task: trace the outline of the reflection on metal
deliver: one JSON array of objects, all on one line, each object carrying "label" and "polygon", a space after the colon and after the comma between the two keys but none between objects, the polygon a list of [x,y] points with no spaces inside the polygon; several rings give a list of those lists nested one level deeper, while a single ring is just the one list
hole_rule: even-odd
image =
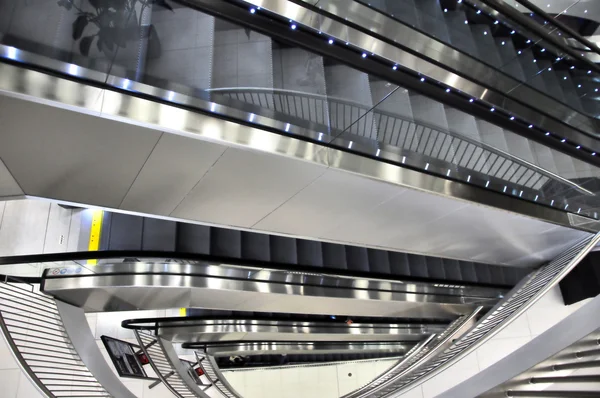
[{"label": "reflection on metal", "polygon": [[597,330],[589,335],[516,377],[479,396],[487,398],[516,397],[596,397],[600,396],[600,389],[598,385],[600,378],[598,371],[600,367],[600,330]]},{"label": "reflection on metal", "polygon": [[522,281],[475,325],[471,330],[462,337],[454,342],[449,348],[415,371],[397,380],[387,388],[387,394],[379,396],[383,397],[392,396],[389,394],[399,394],[432,377],[460,360],[497,334],[541,298],[581,261],[585,256],[600,240],[600,233],[592,237],[585,238],[551,262],[532,273]]},{"label": "reflection on metal", "polygon": [[221,372],[216,362],[212,356],[195,351],[195,354],[199,365],[203,370],[206,376],[214,388],[218,390],[222,395],[228,398],[241,398],[241,396],[230,384]]},{"label": "reflection on metal", "polygon": [[451,345],[454,340],[462,336],[474,323],[476,317],[483,308],[479,307],[468,316],[462,316],[450,324],[443,332],[438,335],[433,335],[415,347],[401,360],[395,365],[366,385],[344,396],[346,398],[381,397],[386,396],[395,389],[395,384],[404,377],[421,368]]},{"label": "reflection on metal", "polygon": [[43,396],[52,398],[64,396],[71,392],[76,395],[90,397],[108,397],[112,395],[99,383],[80,357],[69,338],[54,300],[41,294],[24,288],[22,283],[0,283],[0,328],[9,348],[23,371]]},{"label": "reflection on metal", "polygon": [[186,343],[181,346],[184,348],[194,348],[205,347],[206,353],[215,357],[226,357],[238,355],[309,354],[353,354],[358,353],[365,354],[369,353],[378,354],[393,354],[398,356],[402,356],[413,347],[413,343],[403,342],[402,343],[392,342],[387,343],[381,342],[353,342],[349,343],[331,342],[322,343],[306,342],[233,342],[230,343],[222,342],[218,344],[196,343]]},{"label": "reflection on metal", "polygon": [[265,312],[330,314],[361,316],[380,316],[448,319],[453,320],[457,315],[469,313],[478,305],[493,305],[498,299],[498,295],[488,296],[493,290],[475,288],[474,292],[485,292],[487,296],[470,297],[469,289],[458,289],[438,287],[423,283],[386,282],[379,280],[341,278],[301,273],[297,275],[290,272],[204,264],[204,269],[197,264],[157,263],[138,262],[96,266],[93,270],[94,274],[84,274],[84,268],[61,274],[50,269],[43,280],[43,292],[90,311],[115,311],[172,308],[210,308],[243,311],[253,311],[258,308]]},{"label": "reflection on metal", "polygon": [[[480,173],[487,176],[535,190],[540,190],[549,178],[587,195],[596,194],[571,181],[541,167],[484,143],[472,139],[464,135],[439,128],[422,121],[417,121],[359,103],[334,97],[289,90],[248,87],[211,89],[207,92],[225,95],[236,100],[262,107],[312,123],[319,124],[332,129],[328,134],[335,137],[342,132],[360,136],[366,139],[401,149],[401,155],[409,152],[433,158],[444,164],[444,167],[461,168]],[[356,122],[349,127],[347,115],[356,115]],[[390,149],[380,147],[384,153]],[[326,141],[333,140],[327,137]]]},{"label": "reflection on metal", "polygon": [[173,318],[137,319],[123,322],[123,328],[136,328],[136,324],[154,330],[163,338],[173,342],[198,343],[208,343],[232,341],[241,342],[283,342],[287,341],[306,342],[359,342],[378,341],[405,342],[420,341],[424,335],[440,332],[445,329],[444,325],[413,323],[360,323],[356,322],[349,325],[342,322],[333,323],[302,320],[262,319],[211,319],[205,319]]},{"label": "reflection on metal", "polygon": [[205,398],[209,397],[194,381],[180,362],[171,343],[149,331],[141,330],[135,330],[134,333],[142,351],[146,356],[153,370],[166,387],[178,398],[193,397]]},{"label": "reflection on metal", "polygon": [[[112,91],[102,89],[11,65],[0,63],[0,91],[8,95],[51,104],[99,116],[180,134],[187,134],[199,138],[286,156],[313,162],[386,182],[448,197],[465,200],[535,218],[559,225],[595,232],[600,231],[600,223],[575,214],[525,201],[518,198],[423,173],[373,159],[297,139],[294,135],[318,142],[318,132],[291,125],[257,114],[253,122],[259,127],[266,127],[283,133],[275,134],[262,129],[237,124],[183,109]],[[207,112],[214,108],[214,114],[239,120],[249,120],[249,113],[181,94],[176,96],[177,104]],[[168,91],[113,77],[108,82],[115,85],[127,83],[133,92],[146,94],[163,101],[168,101]],[[370,152],[363,152],[374,157],[377,153],[377,148],[370,148]],[[85,75],[86,70],[79,67],[79,74]]]},{"label": "reflection on metal", "polygon": [[508,392],[514,396],[545,396],[576,397],[580,394],[596,397],[600,396],[598,385],[590,382],[598,383],[598,371],[600,367],[600,307],[600,295],[584,304],[568,316],[544,332],[494,364],[482,370],[461,383],[438,395],[439,398],[451,398],[469,396],[491,398],[499,398],[509,396]]},{"label": "reflection on metal", "polygon": [[[596,137],[597,131],[595,120],[578,112],[550,97],[438,41],[356,2],[352,2],[352,6],[348,8],[346,0],[330,0],[319,4],[321,10],[337,15],[347,21],[364,27],[364,32],[296,4],[289,0],[243,0],[248,3],[270,11],[284,19],[290,19],[303,26],[322,32],[324,37],[331,37],[342,42],[347,42],[359,48],[433,79],[468,95],[485,101],[520,117],[547,131],[552,131],[591,149],[598,149],[598,143],[595,139],[570,128],[561,121]],[[365,32],[372,31],[394,43],[393,45]],[[469,79],[458,74],[460,70],[469,70]],[[197,3],[205,3],[209,0],[193,0]],[[417,56],[403,48],[411,49]],[[548,117],[544,114],[550,114],[554,119]],[[422,57],[430,58],[434,63]]]}]

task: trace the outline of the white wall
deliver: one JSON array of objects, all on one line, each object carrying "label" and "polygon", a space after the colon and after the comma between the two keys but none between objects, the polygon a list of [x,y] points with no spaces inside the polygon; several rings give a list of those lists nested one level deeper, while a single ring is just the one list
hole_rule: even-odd
[{"label": "white wall", "polygon": [[440,374],[402,395],[401,398],[432,398],[458,384],[462,382],[506,356],[542,333],[575,311],[588,301],[584,301],[570,306],[564,306],[559,287],[557,287],[548,292],[544,297],[510,325],[497,335],[474,352]]}]

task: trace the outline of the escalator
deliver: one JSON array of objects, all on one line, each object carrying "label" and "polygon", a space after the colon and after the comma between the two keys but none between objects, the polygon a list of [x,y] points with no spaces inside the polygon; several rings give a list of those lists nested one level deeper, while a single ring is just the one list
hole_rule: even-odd
[{"label": "escalator", "polygon": [[422,282],[451,287],[456,286],[489,287],[488,297],[496,292],[512,287],[530,272],[530,268],[502,266],[406,253],[396,252],[302,239],[263,234],[245,231],[161,220],[116,213],[105,212],[100,242],[100,251],[133,251],[143,258],[145,252],[167,258],[172,255],[176,258],[185,257],[217,261],[230,264],[241,264],[275,270],[279,269],[294,272],[316,272],[326,274]]},{"label": "escalator", "polygon": [[[24,96],[47,95],[70,103],[69,107],[102,106],[100,116],[158,130],[156,141],[140,143],[131,135],[125,147],[107,139],[119,135],[114,126],[91,128],[83,134],[71,127],[54,125],[64,117],[22,119],[36,125],[21,126],[10,117],[19,102],[6,96],[1,117],[9,123],[1,136],[0,157],[23,189],[22,194],[140,214],[235,228],[202,227],[181,222],[131,221],[132,235],[114,240],[106,249],[154,250],[215,256],[228,260],[259,262],[266,261],[305,270],[347,271],[358,275],[409,278],[423,282],[513,286],[526,271],[491,264],[538,266],[598,226],[598,177],[593,146],[563,138],[561,129],[541,133],[543,124],[533,124],[501,107],[489,107],[491,98],[455,88],[420,71],[410,71],[373,52],[365,53],[351,40],[329,39],[324,31],[311,31],[302,18],[283,20],[265,7],[252,9],[252,2],[171,1],[165,6],[123,10],[137,23],[120,32],[128,37],[111,45],[95,36],[89,20],[81,33],[73,31],[76,10],[59,4],[27,7],[20,2],[3,0],[12,17],[1,26],[2,90]],[[555,101],[574,95],[562,86],[578,78],[579,69],[569,69],[562,84],[556,65],[548,76],[539,72],[552,50],[522,42],[523,32],[507,33],[507,23],[491,24],[467,4],[446,6],[427,2],[353,3],[348,12],[362,7],[378,15],[377,22],[401,24],[385,7],[404,3],[402,15],[413,15],[421,30],[434,26],[447,32],[446,39],[471,58],[490,57],[491,64],[507,50],[503,63],[522,79],[510,93],[517,95],[522,88],[556,90]],[[339,193],[332,181],[362,194],[372,189],[350,179],[359,176],[379,187],[389,184],[435,197],[458,199],[431,206],[442,214],[392,202],[395,214],[384,216],[389,231],[373,227],[367,210],[391,202],[380,194],[365,199]],[[465,200],[483,205],[482,215],[492,208],[511,211],[522,224],[509,225],[500,234],[489,227],[487,214],[465,223],[465,217],[482,209],[461,209]],[[57,162],[48,149],[76,143],[81,150],[100,148],[82,159]],[[297,162],[289,175],[255,160],[266,153]],[[48,16],[51,35],[19,28],[41,11]],[[68,82],[83,84],[102,95],[83,99],[62,86]],[[411,229],[425,235],[426,228],[447,233],[430,249]],[[296,7],[330,18],[329,1],[316,6],[295,1]],[[343,218],[353,214],[361,218],[359,226],[344,228]],[[540,241],[523,243],[525,236],[511,237],[519,229]],[[281,237],[277,234],[346,243],[320,243],[313,240]],[[421,213],[426,218],[407,222],[404,215]],[[518,64],[508,61],[522,56],[537,62]],[[297,182],[293,187],[279,187],[278,179]],[[566,121],[584,125],[579,113]],[[347,231],[326,234],[331,224]],[[497,243],[492,256],[481,253]],[[448,227],[464,223],[466,232]],[[92,143],[81,139],[97,133]],[[475,39],[480,31],[484,46]],[[111,154],[127,155],[116,161]],[[407,202],[422,201],[405,195]],[[85,112],[96,116],[96,107]],[[239,211],[246,203],[251,211]],[[278,213],[288,205],[296,208]],[[356,20],[347,26],[358,29]],[[31,175],[34,168],[44,175]],[[43,129],[44,139],[35,136]]]},{"label": "escalator", "polygon": [[153,328],[158,336],[177,345],[181,344],[181,350],[197,350],[213,357],[220,368],[232,369],[237,368],[296,365],[383,358],[402,357],[420,342],[432,335],[441,333],[447,328],[447,322],[431,320],[394,318],[354,317],[318,316],[313,315],[188,309],[186,317],[135,319],[123,321],[122,326],[127,329],[142,330]]}]

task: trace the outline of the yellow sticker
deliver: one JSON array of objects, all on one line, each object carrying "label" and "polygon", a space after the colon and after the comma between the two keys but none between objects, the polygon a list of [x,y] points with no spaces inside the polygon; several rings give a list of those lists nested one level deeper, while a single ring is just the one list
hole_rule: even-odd
[{"label": "yellow sticker", "polygon": [[[103,217],[103,210],[93,210],[92,214],[92,218],[88,248],[88,251],[98,251],[99,249],[101,233]],[[91,259],[87,261],[88,265],[97,265],[97,259]]]}]

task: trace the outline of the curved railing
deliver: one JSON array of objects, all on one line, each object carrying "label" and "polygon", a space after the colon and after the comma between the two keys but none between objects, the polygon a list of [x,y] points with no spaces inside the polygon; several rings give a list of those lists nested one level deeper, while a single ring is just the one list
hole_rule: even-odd
[{"label": "curved railing", "polygon": [[428,361],[424,361],[418,366],[413,367],[412,371],[405,373],[375,393],[370,393],[368,397],[388,397],[395,396],[434,376],[471,353],[502,330],[534,304],[575,267],[600,241],[600,233],[585,238],[563,253],[554,260],[529,275],[489,312],[467,333],[457,340],[440,354]]},{"label": "curved railing", "polygon": [[465,315],[458,318],[449,325],[443,332],[438,335],[432,335],[409,351],[398,363],[369,383],[358,389],[348,394],[343,396],[343,398],[361,398],[375,396],[385,391],[397,380],[408,374],[440,353],[451,344],[453,340],[459,337],[471,327],[477,315],[484,307],[479,307],[469,315]]},{"label": "curved railing", "polygon": [[83,362],[68,335],[54,300],[40,293],[29,290],[12,283],[0,283],[0,328],[7,343],[18,363],[32,382],[45,397],[56,398],[69,396],[88,397],[111,397],[110,393],[101,385]]},{"label": "curved railing", "polygon": [[540,190],[548,180],[553,180],[577,190],[586,195],[595,194],[573,182],[543,168],[498,149],[460,134],[402,116],[352,101],[328,96],[283,89],[240,87],[238,88],[218,88],[206,90],[210,93],[225,96],[229,98],[290,116],[312,124],[320,125],[323,131],[335,136],[344,133],[362,137],[373,144],[380,143],[424,156],[448,164],[535,190]]},{"label": "curved railing", "polygon": [[181,398],[193,397],[208,398],[209,396],[203,392],[197,384],[193,381],[189,375],[180,370],[181,365],[172,348],[167,345],[171,342],[166,342],[151,331],[134,329],[134,333],[142,351],[146,357],[157,376],[163,383],[176,397]]},{"label": "curved railing", "polygon": [[202,369],[209,382],[224,396],[228,398],[243,398],[231,385],[222,374],[216,362],[213,357],[207,354],[196,351],[195,354],[199,365]]}]

